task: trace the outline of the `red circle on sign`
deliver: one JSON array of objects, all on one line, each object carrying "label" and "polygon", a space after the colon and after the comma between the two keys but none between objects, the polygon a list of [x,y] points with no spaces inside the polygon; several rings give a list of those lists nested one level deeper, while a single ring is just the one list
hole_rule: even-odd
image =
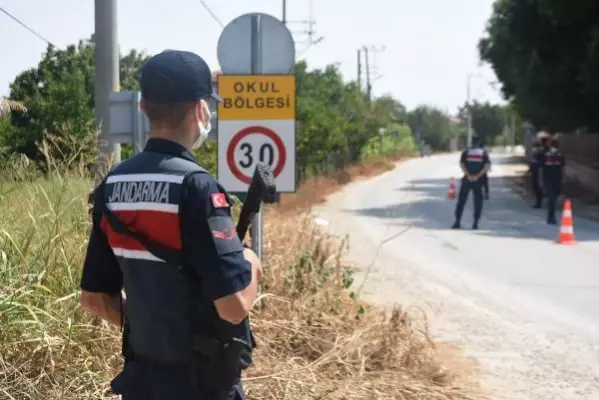
[{"label": "red circle on sign", "polygon": [[249,135],[259,133],[271,139],[274,143],[279,155],[277,163],[273,171],[273,174],[275,178],[281,173],[285,165],[286,159],[286,152],[285,147],[280,137],[271,129],[261,126],[252,126],[243,129],[236,133],[227,148],[227,163],[233,175],[242,182],[249,184],[251,183],[251,177],[244,174],[236,165],[234,156],[235,150],[240,141]]}]

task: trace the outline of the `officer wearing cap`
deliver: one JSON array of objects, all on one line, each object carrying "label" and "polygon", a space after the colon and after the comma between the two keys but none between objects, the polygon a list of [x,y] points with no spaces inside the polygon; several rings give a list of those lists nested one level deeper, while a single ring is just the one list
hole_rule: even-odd
[{"label": "officer wearing cap", "polygon": [[474,198],[474,219],[472,229],[478,229],[478,224],[482,213],[483,201],[483,184],[481,179],[488,171],[490,167],[490,160],[487,151],[481,147],[478,137],[473,137],[472,142],[472,146],[463,151],[460,160],[460,166],[464,174],[460,186],[455,212],[455,221],[451,229],[460,229],[463,210],[467,201],[468,195],[472,190]]},{"label": "officer wearing cap", "polygon": [[538,158],[542,171],[543,190],[546,193],[548,206],[546,223],[553,225],[557,223],[555,215],[557,198],[561,195],[563,171],[565,163],[565,158],[560,150],[558,141],[554,138],[546,138],[543,149]]},{"label": "officer wearing cap", "polygon": [[230,199],[221,185],[197,163],[191,151],[201,145],[210,130],[210,112],[206,99],[222,100],[212,92],[211,70],[202,58],[191,52],[167,50],[153,57],[143,67],[141,77],[141,107],[150,121],[149,139],[144,151],[121,163],[111,170],[94,192],[93,223],[81,280],[81,303],[86,310],[115,325],[125,327],[123,338],[124,369],[111,383],[113,393],[122,395],[124,399],[244,399],[244,394],[239,382],[242,369],[251,363],[252,338],[246,318],[255,299],[261,272],[260,262],[251,250],[245,249],[236,233],[231,216]]}]

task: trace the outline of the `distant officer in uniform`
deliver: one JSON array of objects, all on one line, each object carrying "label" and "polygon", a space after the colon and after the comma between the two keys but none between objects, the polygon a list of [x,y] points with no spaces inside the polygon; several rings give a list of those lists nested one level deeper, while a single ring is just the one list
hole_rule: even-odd
[{"label": "distant officer in uniform", "polygon": [[143,152],[117,165],[94,191],[93,224],[81,280],[81,303],[86,310],[111,323],[125,328],[123,338],[124,369],[111,383],[112,392],[127,400],[244,399],[240,383],[241,370],[251,363],[252,338],[246,318],[256,297],[262,267],[255,253],[243,246],[236,232],[231,216],[230,199],[221,185],[196,162],[191,150],[199,147],[206,138],[210,129],[210,111],[206,102],[210,97],[222,101],[212,91],[211,71],[205,61],[195,53],[167,50],[153,57],[143,67],[141,77],[142,108],[150,120],[150,137]]},{"label": "distant officer in uniform", "polygon": [[541,166],[542,179],[543,183],[543,189],[548,201],[547,224],[557,224],[555,215],[557,199],[561,193],[563,170],[565,163],[565,159],[559,148],[553,140],[548,139],[539,158],[539,162]]},{"label": "distant officer in uniform", "polygon": [[547,141],[547,137],[542,137],[533,141],[531,152],[531,158],[529,164],[529,170],[531,174],[531,185],[533,192],[535,196],[535,202],[532,208],[542,208],[543,194],[540,179],[540,173],[541,165],[539,161],[540,155],[542,151],[544,146],[546,146]]},{"label": "distant officer in uniform", "polygon": [[472,140],[472,146],[462,152],[460,160],[460,166],[464,174],[464,176],[461,181],[455,212],[455,222],[451,229],[460,229],[463,210],[471,190],[473,192],[474,200],[474,221],[471,229],[478,229],[478,224],[482,213],[483,201],[483,186],[481,178],[487,173],[490,167],[490,160],[487,152],[480,145],[478,138],[474,137]]}]

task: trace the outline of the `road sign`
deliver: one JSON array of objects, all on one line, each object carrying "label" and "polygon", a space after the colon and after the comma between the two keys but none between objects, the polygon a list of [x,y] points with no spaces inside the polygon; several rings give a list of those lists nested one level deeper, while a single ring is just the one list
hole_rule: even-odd
[{"label": "road sign", "polygon": [[112,92],[109,98],[109,111],[110,115],[108,132],[112,141],[123,144],[123,143],[132,144],[134,154],[141,152],[145,146],[149,129],[149,122],[146,115],[140,110],[139,105],[141,97],[140,92],[130,91],[124,92]]},{"label": "road sign", "polygon": [[268,120],[273,119],[294,120],[296,108],[295,103],[295,78],[289,75],[251,76],[243,76],[221,75],[218,79],[218,93],[223,99],[224,103],[218,106],[218,119],[233,120]]},{"label": "road sign", "polygon": [[278,192],[295,192],[296,187],[295,176],[295,121],[296,115],[295,92],[295,75],[256,75],[252,76],[220,75],[218,79],[219,96],[223,97],[224,103],[218,105],[218,178],[224,188],[232,192],[243,192],[247,190],[257,162],[261,161],[269,164],[273,170]]},{"label": "road sign", "polygon": [[[289,29],[278,19],[267,14],[259,13],[252,13],[242,15],[233,20],[225,27],[218,40],[217,53],[220,66],[224,74],[290,74],[295,64],[295,42]],[[260,71],[252,70],[252,49],[253,44],[260,49],[257,62],[260,66]],[[252,44],[253,19],[257,16],[258,23],[257,32],[258,36]]]},{"label": "road sign", "polygon": [[[240,176],[251,176],[255,167],[255,157],[250,158],[253,149],[258,149],[258,159],[266,157],[267,141],[273,140],[272,163],[277,163],[283,166],[275,177],[279,191],[295,191],[295,80],[293,77],[293,90],[288,89],[287,93],[290,97],[281,96],[281,91],[275,90],[276,84],[272,78],[272,87],[258,85],[261,95],[255,95],[254,88],[250,85],[241,86],[233,84],[230,88],[236,96],[227,96],[228,102],[219,106],[218,141],[219,152],[218,169],[219,179],[229,191],[239,190],[246,191],[248,186]],[[254,79],[258,75],[290,74],[295,64],[295,43],[291,33],[282,22],[271,16],[259,13],[241,15],[226,26],[219,39],[217,53],[223,74],[237,74],[254,75]],[[252,248],[261,260],[263,243],[263,213],[261,209],[252,220],[251,228]],[[274,149],[280,147],[271,137],[279,137],[283,143],[284,152]],[[245,129],[243,136],[229,151],[229,144]],[[246,162],[237,161],[236,154],[240,151],[245,152]],[[266,120],[280,125],[275,127],[267,125]],[[273,131],[275,136],[262,134],[261,132]],[[282,110],[293,111],[293,115],[286,115]],[[225,158],[223,154],[231,152],[232,156]],[[250,109],[257,112],[242,112]],[[250,139],[259,143],[250,144]],[[257,128],[264,128],[254,134]],[[222,80],[224,89],[226,78]]]},{"label": "road sign", "polygon": [[533,128],[529,126],[527,126],[526,128],[525,126],[524,133],[526,137],[528,137],[533,136],[534,132]]}]

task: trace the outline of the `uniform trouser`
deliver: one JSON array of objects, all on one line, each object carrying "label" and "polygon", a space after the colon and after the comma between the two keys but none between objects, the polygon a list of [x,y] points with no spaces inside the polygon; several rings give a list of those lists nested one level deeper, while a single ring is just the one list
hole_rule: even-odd
[{"label": "uniform trouser", "polygon": [[543,197],[543,192],[539,179],[539,169],[533,167],[531,170],[531,184],[533,192],[535,196],[536,203],[534,203],[538,206],[541,206]]},{"label": "uniform trouser", "polygon": [[455,212],[456,222],[460,222],[462,217],[463,211],[467,201],[470,191],[473,191],[474,203],[474,221],[477,222],[481,218],[483,203],[483,185],[481,181],[470,182],[464,177],[461,182]]},{"label": "uniform trouser", "polygon": [[480,178],[481,183],[483,187],[483,190],[485,197],[489,198],[489,183],[488,176],[489,175],[485,174]]},{"label": "uniform trouser", "polygon": [[241,383],[234,385],[228,394],[222,394],[218,396],[210,395],[197,386],[196,381],[191,376],[189,371],[185,372],[180,370],[174,371],[161,366],[148,365],[135,361],[129,361],[122,372],[112,382],[111,386],[114,393],[122,395],[122,400],[221,400],[245,400],[245,395]]},{"label": "uniform trouser", "polygon": [[544,180],[543,185],[548,201],[548,210],[547,221],[554,221],[555,219],[556,208],[557,198],[562,194],[562,188],[561,181],[558,179],[555,180],[545,181]]},{"label": "uniform trouser", "polygon": [[559,184],[552,181],[544,181],[543,188],[547,198],[547,221],[555,221],[556,205],[557,199],[559,196],[561,190]]}]

